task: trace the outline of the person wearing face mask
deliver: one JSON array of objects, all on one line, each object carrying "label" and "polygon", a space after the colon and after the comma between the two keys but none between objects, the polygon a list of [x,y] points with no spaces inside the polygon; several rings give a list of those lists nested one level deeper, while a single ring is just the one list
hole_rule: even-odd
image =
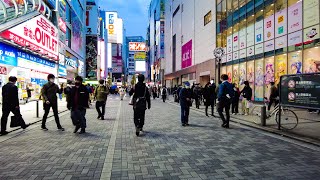
[{"label": "person wearing face mask", "polygon": [[191,101],[192,96],[192,92],[190,88],[190,83],[188,82],[186,82],[184,83],[185,87],[180,90],[180,94],[179,95],[180,99],[181,113],[181,120],[182,126],[189,126],[189,116],[190,108],[192,105],[192,99]]},{"label": "person wearing face mask", "polygon": [[17,119],[18,117],[22,128],[24,129],[28,127],[30,125],[26,125],[24,121],[20,112],[19,102],[18,93],[18,89],[16,85],[15,84],[17,80],[17,78],[13,76],[10,76],[9,78],[9,82],[5,85],[2,88],[2,98],[3,96],[2,104],[2,108],[1,127],[1,135],[7,135],[8,133],[6,130],[8,117],[11,111],[15,116]]},{"label": "person wearing face mask", "polygon": [[86,133],[85,128],[86,130],[86,119],[85,117],[86,113],[86,109],[89,108],[89,92],[87,88],[82,84],[83,80],[82,77],[78,76],[75,79],[75,86],[71,88],[70,97],[68,102],[69,106],[68,109],[71,110],[71,117],[73,124],[75,127],[74,133],[78,133],[76,132],[81,128],[80,134]]},{"label": "person wearing face mask", "polygon": [[41,96],[43,97],[44,105],[44,109],[45,113],[44,113],[42,121],[42,125],[41,127],[42,129],[47,131],[48,129],[46,126],[46,121],[51,107],[52,109],[54,114],[55,120],[58,130],[64,131],[64,129],[61,125],[59,120],[58,111],[58,106],[57,95],[58,93],[62,93],[59,88],[57,84],[54,83],[55,77],[53,74],[49,74],[47,77],[48,81],[43,87],[41,91]]}]

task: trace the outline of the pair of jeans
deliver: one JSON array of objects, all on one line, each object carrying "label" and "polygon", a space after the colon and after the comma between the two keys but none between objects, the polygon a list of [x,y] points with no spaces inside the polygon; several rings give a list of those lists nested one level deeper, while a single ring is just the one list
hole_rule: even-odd
[{"label": "pair of jeans", "polygon": [[189,118],[190,107],[188,106],[181,106],[181,123],[184,124],[188,124]]},{"label": "pair of jeans", "polygon": [[16,118],[19,118],[21,122],[21,127],[26,127],[26,125],[24,121],[20,112],[20,109],[18,108],[12,107],[14,108],[4,108],[2,109],[1,126],[1,132],[2,132],[6,131],[7,125],[8,115],[9,117],[10,112],[12,112]]},{"label": "pair of jeans", "polygon": [[135,127],[139,128],[143,128],[145,120],[145,110],[134,110],[134,121]]},{"label": "pair of jeans", "polygon": [[[219,101],[218,107],[218,111],[219,115],[223,122],[223,124],[229,126],[230,116],[230,106],[231,102],[228,100],[222,100],[224,101]],[[224,117],[223,110],[225,110],[226,116],[226,118]]]},{"label": "pair of jeans", "polygon": [[[105,113],[105,110],[106,102],[102,101],[97,101],[96,104],[96,109],[98,113],[99,118],[100,117],[104,117]],[[102,112],[100,109],[102,106]]]},{"label": "pair of jeans", "polygon": [[81,129],[85,129],[86,127],[86,119],[85,117],[86,113],[86,109],[82,108],[84,109],[75,109],[71,110],[71,118],[74,126],[77,126],[81,128]]},{"label": "pair of jeans", "polygon": [[42,126],[43,128],[46,127],[46,122],[50,109],[51,108],[52,108],[54,115],[56,124],[58,129],[62,128],[62,126],[61,126],[58,114],[58,107],[57,102],[53,103],[50,102],[50,104],[44,103],[44,110],[45,112],[43,116],[42,122]]},{"label": "pair of jeans", "polygon": [[207,116],[208,114],[208,107],[211,106],[211,115],[213,116],[214,115],[214,111],[215,101],[213,100],[206,100],[206,104],[204,105],[206,105],[205,110]]}]

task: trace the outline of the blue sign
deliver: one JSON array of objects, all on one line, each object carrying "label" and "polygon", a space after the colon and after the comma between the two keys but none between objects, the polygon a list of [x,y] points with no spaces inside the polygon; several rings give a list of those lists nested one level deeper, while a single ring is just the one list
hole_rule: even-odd
[{"label": "blue sign", "polygon": [[72,67],[73,68],[77,68],[78,66],[77,61],[73,59],[69,58],[65,58],[65,64]]},{"label": "blue sign", "polygon": [[59,65],[58,74],[58,76],[61,76],[66,77],[67,75],[67,70],[65,66]]},{"label": "blue sign", "polygon": [[32,83],[42,86],[46,83],[47,83],[47,80],[35,78],[31,78],[31,83]]},{"label": "blue sign", "polygon": [[36,63],[51,67],[51,68],[55,68],[55,63],[38,57],[24,52],[19,50],[17,52],[17,56],[18,58],[22,58]]},{"label": "blue sign", "polygon": [[56,6],[56,0],[45,0],[46,3],[50,5],[54,10]]},{"label": "blue sign", "polygon": [[17,66],[17,49],[15,48],[0,42],[0,63],[3,64],[14,66]]}]

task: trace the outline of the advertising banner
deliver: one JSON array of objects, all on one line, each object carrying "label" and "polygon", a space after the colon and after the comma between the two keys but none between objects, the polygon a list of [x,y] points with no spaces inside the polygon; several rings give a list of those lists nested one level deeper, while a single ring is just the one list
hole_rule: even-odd
[{"label": "advertising banner", "polygon": [[288,54],[288,74],[301,74],[302,72],[302,55],[301,51],[296,51],[298,52],[293,52]]},{"label": "advertising banner", "polygon": [[239,64],[234,64],[233,67],[233,71],[232,76],[233,74],[232,82],[237,84],[238,86],[239,82]]},{"label": "advertising banner", "polygon": [[72,33],[71,38],[71,49],[78,53],[81,57],[83,57],[85,53],[84,50],[82,28],[83,30],[82,26],[83,27],[81,22],[75,12],[72,9],[71,18]]},{"label": "advertising banner", "polygon": [[306,42],[314,40],[319,38],[320,37],[319,34],[319,30],[320,26],[318,25],[317,25],[304,29],[304,33],[302,34],[304,34],[303,41]]},{"label": "advertising banner", "polygon": [[282,10],[281,10],[278,12],[276,12],[275,17],[275,37],[277,37],[287,34],[287,8],[286,8]]},{"label": "advertising banner", "polygon": [[244,28],[240,30],[239,33],[239,44],[240,48],[238,49],[245,49],[246,47],[247,42],[246,35],[246,28]]},{"label": "advertising banner", "polygon": [[264,97],[263,93],[264,77],[264,64],[263,59],[260,59],[255,61],[255,73],[254,78],[255,76],[255,83],[254,100],[257,101],[263,101],[263,97]]},{"label": "advertising banner", "polygon": [[264,20],[264,41],[266,41],[270,40],[274,38],[274,15],[272,15],[270,16],[265,19]]},{"label": "advertising banner", "polygon": [[233,60],[233,58],[231,57],[233,57],[232,53],[228,54],[227,55],[227,62],[229,62]]},{"label": "advertising banner", "polygon": [[97,35],[98,33],[98,23],[99,19],[98,12],[98,6],[93,2],[87,2],[86,7],[86,34],[88,35],[92,34],[93,35]]},{"label": "advertising banner", "polygon": [[239,58],[239,51],[235,51],[237,52],[233,52],[233,60],[238,60]]},{"label": "advertising banner", "polygon": [[295,33],[288,34],[288,46],[294,46],[302,43],[302,38],[303,40],[302,33],[302,29],[301,31],[293,32]]},{"label": "advertising banner", "polygon": [[116,29],[117,29],[116,25],[116,21],[118,18],[118,16],[116,12],[106,12],[106,26],[108,30],[107,29],[108,33],[108,42],[111,43],[117,43],[117,34]]},{"label": "advertising banner", "polygon": [[233,70],[232,65],[228,65],[230,66],[227,66],[226,73],[228,76],[228,80],[231,84],[232,80],[232,72]]},{"label": "advertising banner", "polygon": [[232,45],[233,39],[232,40],[232,35],[231,35],[227,37],[227,53],[231,53],[232,51],[232,47],[233,49]]},{"label": "advertising banner", "polygon": [[249,57],[255,54],[254,47],[255,46],[250,46],[252,47],[248,47],[247,50],[247,57]]},{"label": "advertising banner", "polygon": [[264,44],[263,43],[255,45],[255,55],[260,54],[264,52],[263,50],[264,48]]},{"label": "advertising banner", "polygon": [[271,41],[264,42],[264,52],[267,52],[275,50],[274,49],[274,40],[269,40]]},{"label": "advertising banner", "polygon": [[276,85],[280,82],[280,77],[283,75],[287,74],[287,56],[285,55],[278,55],[280,56],[276,56],[275,63],[275,81],[274,81]]},{"label": "advertising banner", "polygon": [[255,45],[254,44],[255,40],[254,29],[255,31],[254,24],[251,25],[247,27],[247,37],[246,35],[247,43],[247,47]]},{"label": "advertising banner", "polygon": [[66,77],[67,75],[67,70],[65,66],[59,65],[58,74],[59,77]]},{"label": "advertising banner", "polygon": [[299,1],[293,5],[291,5],[288,9],[288,33],[294,32],[299,30],[302,29],[302,1]]},{"label": "advertising banner", "polygon": [[320,90],[320,74],[318,73],[316,74],[299,74],[282,76],[281,78],[280,99],[281,105],[301,108],[312,109],[320,109],[320,98],[319,94]]},{"label": "advertising banner", "polygon": [[264,97],[269,97],[270,93],[270,89],[271,87],[270,83],[273,82],[275,82],[275,78],[274,76],[275,72],[274,61],[274,57],[270,57],[265,59],[265,74],[264,78],[265,77],[264,81],[265,87],[265,92]]},{"label": "advertising banner", "polygon": [[319,23],[319,0],[304,0],[303,3],[303,27],[306,28]]},{"label": "advertising banner", "polygon": [[263,20],[260,21],[255,23],[255,44],[256,44],[260,43],[264,41],[263,36]]},{"label": "advertising banner", "polygon": [[144,52],[136,52],[134,55],[134,60],[137,61],[145,61],[146,57],[146,53]]},{"label": "advertising banner", "polygon": [[[247,79],[246,66],[246,62],[242,63],[240,63],[239,66],[239,83],[238,85],[240,86],[237,86],[241,89],[243,89],[244,85],[244,81],[248,80]],[[251,88],[253,88],[252,86]]]},{"label": "advertising banner", "polygon": [[238,32],[237,32],[233,34],[233,44],[232,42],[233,48],[233,52],[238,51],[239,47],[239,39]]},{"label": "advertising banner", "polygon": [[239,52],[239,58],[246,58],[246,49],[241,49]]},{"label": "advertising banner", "polygon": [[78,75],[83,76],[81,77],[86,77],[85,66],[84,67],[84,62],[80,60],[78,60]]},{"label": "advertising banner", "polygon": [[4,31],[0,33],[0,36],[13,42],[21,46],[26,47],[31,50],[47,56],[56,60],[58,59],[58,29],[47,19],[42,15],[40,15],[33,18],[14,27]]},{"label": "advertising banner", "polygon": [[276,38],[275,41],[275,49],[279,49],[287,47],[287,36],[281,36],[283,37]]},{"label": "advertising banner", "polygon": [[190,41],[186,43],[186,44],[182,46],[182,62],[181,60],[182,69],[185,68],[192,66],[192,40],[190,40]]},{"label": "advertising banner", "polygon": [[[249,84],[253,91],[252,100],[254,100],[254,95],[255,83],[254,85],[255,81],[255,73],[254,71],[255,65],[254,61],[249,61],[245,64],[247,65],[246,74],[246,79],[249,83]],[[239,85],[243,87],[245,85],[241,85],[241,84]]]},{"label": "advertising banner", "polygon": [[97,77],[97,55],[98,57],[97,48],[97,37],[95,36],[87,36],[86,39],[86,77],[89,78],[96,79]]},{"label": "advertising banner", "polygon": [[0,42],[0,63],[3,64],[14,66],[17,66],[17,49],[15,48]]},{"label": "advertising banner", "polygon": [[129,51],[146,51],[146,44],[143,42],[129,42]]}]

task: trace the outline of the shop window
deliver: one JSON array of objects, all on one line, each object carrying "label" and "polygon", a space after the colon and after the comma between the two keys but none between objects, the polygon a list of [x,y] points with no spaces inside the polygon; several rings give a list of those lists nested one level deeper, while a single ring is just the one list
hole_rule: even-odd
[{"label": "shop window", "polygon": [[313,73],[320,72],[320,48],[318,47],[313,47],[315,48],[306,49],[304,50],[303,55],[303,72],[306,73]]},{"label": "shop window", "polygon": [[255,17],[256,21],[257,22],[264,19],[264,16],[263,9],[260,10],[255,13]]},{"label": "shop window", "polygon": [[[257,101],[263,101],[264,94],[263,94],[264,76],[264,61],[263,59],[259,59],[254,61],[255,66],[254,68],[255,76],[254,74],[255,79],[255,83],[254,100]],[[248,72],[249,74],[249,71]]]},{"label": "shop window", "polygon": [[298,51],[294,52],[288,53],[288,74],[301,74],[302,72],[302,51]]},{"label": "shop window", "polygon": [[265,18],[266,18],[274,14],[274,4],[269,4],[271,5],[266,6],[264,12],[265,12],[265,16],[264,14]]},{"label": "shop window", "polygon": [[227,10],[228,16],[232,15],[233,10],[232,7],[232,1],[234,0],[227,0]]},{"label": "shop window", "polygon": [[275,8],[276,12],[278,12],[286,8],[287,8],[287,0],[275,0]]},{"label": "shop window", "polygon": [[217,34],[217,42],[216,46],[218,47],[222,47],[222,34],[220,33],[221,34]]},{"label": "shop window", "polygon": [[276,56],[275,61],[275,84],[277,85],[280,81],[280,77],[287,74],[287,54],[284,54]]},{"label": "shop window", "polygon": [[233,78],[232,77],[232,82],[238,85],[239,83],[239,64],[234,64],[233,67],[233,71],[232,76]]},{"label": "shop window", "polygon": [[228,65],[230,66],[227,66],[226,71],[227,76],[228,74],[228,80],[231,84],[232,80],[232,72],[233,70],[232,65]]},{"label": "shop window", "polygon": [[269,97],[270,93],[270,89],[271,87],[270,83],[275,81],[274,75],[275,73],[274,60],[274,56],[270,57],[265,59],[265,72],[264,83],[265,85],[264,90],[265,94],[264,92],[264,97]]},{"label": "shop window", "polygon": [[[246,64],[246,79],[249,83],[250,87],[252,88],[253,92],[252,100],[254,100],[255,93],[254,95],[255,89],[255,68],[254,70],[255,66],[255,61],[248,61]],[[243,84],[241,89],[242,90],[243,88]],[[241,66],[240,69],[241,71]],[[262,73],[263,75],[263,72]]]},{"label": "shop window", "polygon": [[246,9],[247,13],[253,12],[254,10],[254,0],[250,0],[252,1],[247,0],[250,1],[246,4]]}]

